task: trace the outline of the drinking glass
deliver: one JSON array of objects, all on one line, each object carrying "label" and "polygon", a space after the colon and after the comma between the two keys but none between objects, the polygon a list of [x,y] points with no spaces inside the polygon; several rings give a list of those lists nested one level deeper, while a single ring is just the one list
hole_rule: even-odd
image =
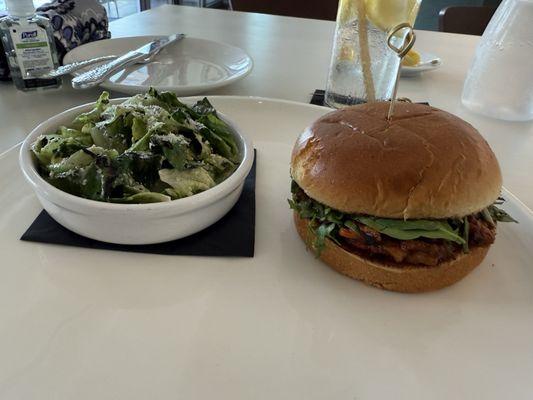
[{"label": "drinking glass", "polygon": [[[421,0],[340,0],[337,16],[337,22],[329,72],[326,88],[325,103],[331,107],[338,108],[360,103],[387,100],[391,99],[400,62],[400,58],[387,44],[388,35],[390,30],[401,23],[408,23],[413,27]],[[406,31],[401,31],[391,38],[391,44],[397,47],[401,47],[405,39]]]},{"label": "drinking glass", "polygon": [[533,0],[504,0],[497,10],[486,29],[477,48],[475,56],[465,81],[462,96],[462,104],[473,111],[488,116],[504,120],[519,121],[533,120]]}]

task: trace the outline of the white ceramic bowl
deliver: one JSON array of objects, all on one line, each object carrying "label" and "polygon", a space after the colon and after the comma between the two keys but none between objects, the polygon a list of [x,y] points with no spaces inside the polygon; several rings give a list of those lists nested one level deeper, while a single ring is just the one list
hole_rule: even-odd
[{"label": "white ceramic bowl", "polygon": [[[144,204],[124,204],[108,203],[85,199],[67,193],[56,188],[44,180],[36,170],[37,163],[31,151],[31,146],[39,135],[52,133],[61,125],[69,125],[76,116],[91,109],[95,103],[91,103],[73,108],[59,114],[42,123],[31,132],[22,144],[19,160],[21,168],[26,178],[33,188],[44,209],[59,223],[70,230],[84,236],[101,241],[120,244],[147,244],[163,242],[178,239],[195,233],[216,222],[228,212],[237,201],[242,191],[245,179],[252,167],[254,155],[251,142],[242,135],[236,125],[223,115],[219,114],[224,121],[233,129],[242,157],[242,161],[234,173],[224,181],[212,188],[189,197],[168,202]],[[112,104],[122,102],[125,98],[112,100]]]}]

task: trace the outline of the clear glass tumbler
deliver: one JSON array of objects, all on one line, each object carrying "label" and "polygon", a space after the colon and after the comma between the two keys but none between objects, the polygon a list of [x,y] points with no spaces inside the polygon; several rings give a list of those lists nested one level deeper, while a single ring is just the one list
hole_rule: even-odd
[{"label": "clear glass tumbler", "polygon": [[[387,100],[392,97],[397,71],[400,61],[398,55],[390,49],[387,43],[388,32],[398,24],[407,22],[413,26],[417,15],[421,0],[340,0],[337,16],[337,22],[329,72],[326,88],[325,103],[331,107],[338,108],[360,103]],[[393,37],[392,44],[398,47],[402,45],[405,38],[404,34]]]},{"label": "clear glass tumbler", "polygon": [[471,66],[464,84],[462,96],[462,103],[472,111],[495,118],[514,121],[522,121],[533,120],[533,0],[504,0],[499,7],[486,29],[477,48],[474,60]]}]

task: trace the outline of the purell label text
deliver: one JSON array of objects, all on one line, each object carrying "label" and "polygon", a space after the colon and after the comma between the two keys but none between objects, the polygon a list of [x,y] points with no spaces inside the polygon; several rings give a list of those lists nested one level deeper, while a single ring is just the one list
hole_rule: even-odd
[{"label": "purell label text", "polygon": [[22,32],[21,35],[21,39],[37,38],[37,30],[34,31]]}]

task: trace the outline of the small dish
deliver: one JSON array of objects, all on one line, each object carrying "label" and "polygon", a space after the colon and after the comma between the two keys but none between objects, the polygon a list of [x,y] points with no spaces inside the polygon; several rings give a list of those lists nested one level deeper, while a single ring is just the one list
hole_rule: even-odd
[{"label": "small dish", "polygon": [[417,65],[413,66],[401,66],[401,76],[405,77],[410,76],[414,76],[426,71],[430,71],[439,68],[442,64],[442,59],[439,57],[431,53],[419,51],[420,57],[420,61]]},{"label": "small dish", "polygon": [[[43,122],[30,133],[21,146],[19,158],[19,163],[25,177],[34,190],[43,208],[59,223],[68,229],[83,236],[105,242],[121,244],[150,244],[178,239],[195,233],[214,223],[227,213],[237,201],[242,191],[244,181],[253,164],[253,148],[250,141],[243,136],[238,128],[224,115],[218,114],[233,130],[241,155],[240,165],[227,179],[210,189],[192,196],[163,203],[135,204],[121,204],[101,202],[78,197],[62,191],[51,185],[39,175],[31,149],[32,144],[39,135],[55,131],[60,126],[70,124],[76,116],[93,108],[94,102],[67,110]],[[127,100],[123,98],[110,101],[115,104]]]}]

